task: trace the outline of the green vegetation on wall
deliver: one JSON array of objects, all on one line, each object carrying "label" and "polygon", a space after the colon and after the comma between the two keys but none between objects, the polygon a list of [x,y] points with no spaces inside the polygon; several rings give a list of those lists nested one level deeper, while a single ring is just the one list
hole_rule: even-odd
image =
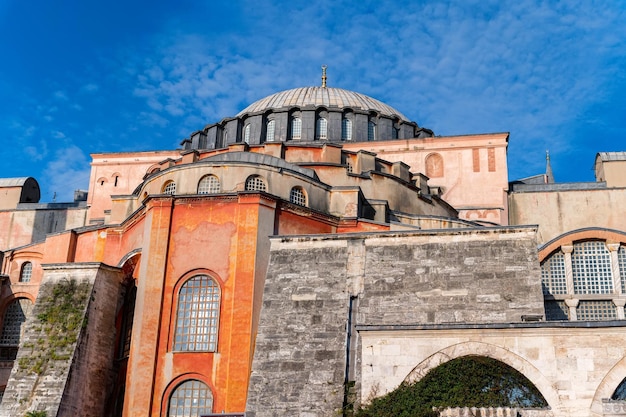
[{"label": "green vegetation on wall", "polygon": [[76,342],[81,330],[86,324],[84,313],[90,287],[88,283],[78,283],[73,279],[53,283],[50,288],[42,288],[35,311],[37,314],[32,331],[38,333],[38,337],[32,338],[22,345],[28,355],[23,355],[18,362],[19,370],[40,375],[44,373],[52,361],[60,360],[67,361],[70,357],[73,347]]},{"label": "green vegetation on wall", "polygon": [[395,390],[384,396],[375,399],[369,404],[355,413],[355,417],[427,417],[440,415],[432,411],[433,407],[441,408],[452,407],[499,407],[546,408],[548,404],[534,385],[522,374],[508,365],[494,359],[478,356],[466,356],[449,361],[432,370],[422,379],[412,384],[403,383]]}]

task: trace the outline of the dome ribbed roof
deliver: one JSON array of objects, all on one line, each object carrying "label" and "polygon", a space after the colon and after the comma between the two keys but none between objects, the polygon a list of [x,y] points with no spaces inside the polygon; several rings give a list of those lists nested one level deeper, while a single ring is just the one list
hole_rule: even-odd
[{"label": "dome ribbed roof", "polygon": [[396,116],[406,121],[410,121],[404,115],[395,109],[369,96],[355,92],[338,88],[322,87],[302,87],[276,93],[259,100],[251,104],[238,114],[237,117],[250,113],[262,112],[272,109],[278,109],[288,107],[303,107],[308,105],[330,107],[358,109],[367,111],[372,110],[384,115],[392,116]]}]

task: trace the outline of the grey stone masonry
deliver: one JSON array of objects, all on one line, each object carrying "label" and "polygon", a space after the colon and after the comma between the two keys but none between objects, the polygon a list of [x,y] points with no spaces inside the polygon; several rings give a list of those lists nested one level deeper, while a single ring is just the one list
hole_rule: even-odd
[{"label": "grey stone masonry", "polygon": [[355,297],[352,325],[376,325],[456,323],[513,323],[522,321],[522,315],[542,316],[544,312],[540,270],[536,249],[536,227],[498,227],[488,228],[312,236],[276,237],[271,239],[271,252],[248,395],[247,411],[249,416],[261,417],[283,415],[306,417],[340,415],[344,402],[344,383],[348,361],[347,379],[358,387],[361,382],[358,367],[361,343],[355,331],[348,350],[347,336],[350,296]]},{"label": "grey stone masonry", "polygon": [[120,285],[121,274],[119,269],[96,263],[44,265],[43,281],[32,313],[25,324],[25,331],[21,338],[17,357],[8,382],[0,409],[0,417],[24,416],[28,411],[45,411],[48,417],[90,416],[98,417],[103,415],[108,395],[111,391],[114,374],[112,369],[115,344],[115,314]]}]

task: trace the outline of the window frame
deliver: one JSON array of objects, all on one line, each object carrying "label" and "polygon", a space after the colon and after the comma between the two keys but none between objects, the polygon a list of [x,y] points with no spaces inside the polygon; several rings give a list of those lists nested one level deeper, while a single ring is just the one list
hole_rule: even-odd
[{"label": "window frame", "polygon": [[[197,271],[181,279],[174,292],[174,321],[172,325],[172,338],[170,346],[172,353],[217,353],[219,346],[219,336],[222,300],[222,287],[220,281],[207,272]],[[207,336],[206,349],[196,346],[204,341],[188,340],[189,336]],[[212,282],[212,285],[205,286],[201,285],[186,285],[193,284],[196,279],[200,281],[206,278],[207,283]],[[199,298],[204,305],[192,305],[188,301],[195,301],[194,298]],[[208,292],[195,291],[195,288],[205,289],[210,288]],[[215,308],[206,305],[217,303]],[[185,318],[189,318],[189,324],[185,324]],[[186,345],[193,344],[193,349]],[[205,325],[204,320],[209,321]],[[195,324],[190,323],[195,320]],[[201,332],[206,329],[206,333]],[[190,309],[186,308],[189,304]]]},{"label": "window frame", "polygon": [[[245,191],[255,191],[268,192],[268,188],[267,183],[261,175],[254,174],[247,177],[245,183]],[[262,184],[261,188],[257,187],[258,184]],[[253,188],[250,186],[256,184]]]},{"label": "window frame", "polygon": [[33,266],[32,262],[28,261],[24,261],[26,262],[23,262],[20,269],[19,282],[22,283],[28,283],[30,282],[32,278]]},{"label": "window frame", "polygon": [[[219,177],[213,174],[207,174],[202,176],[198,182],[197,189],[197,194],[208,195],[213,194],[217,194],[221,192],[221,183]],[[205,185],[204,182],[205,180],[210,182]]]},{"label": "window frame", "polygon": [[171,195],[175,195],[176,193],[176,184],[173,180],[169,180],[164,183],[164,184],[162,188],[162,194]]}]

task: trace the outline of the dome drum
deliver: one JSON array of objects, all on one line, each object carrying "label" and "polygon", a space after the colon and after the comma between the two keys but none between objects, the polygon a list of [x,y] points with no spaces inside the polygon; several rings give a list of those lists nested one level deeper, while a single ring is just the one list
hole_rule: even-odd
[{"label": "dome drum", "polygon": [[266,142],[309,141],[324,140],[333,142],[352,141],[357,142],[432,137],[432,131],[421,128],[415,123],[408,120],[404,115],[393,108],[377,100],[362,94],[337,88],[315,87],[308,87],[283,91],[264,98],[252,104],[235,116],[205,127],[204,132],[197,132],[181,143],[184,149],[213,149],[222,148],[234,143],[246,142],[250,145],[257,145]]}]

